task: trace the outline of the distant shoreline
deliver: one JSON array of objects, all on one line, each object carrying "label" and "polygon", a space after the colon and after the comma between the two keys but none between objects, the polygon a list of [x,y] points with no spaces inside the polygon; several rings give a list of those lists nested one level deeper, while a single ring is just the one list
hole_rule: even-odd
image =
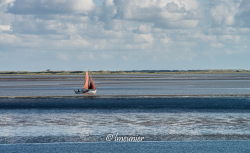
[{"label": "distant shoreline", "polygon": [[[225,73],[250,73],[250,70],[234,69],[236,70],[140,70],[122,71],[91,71],[91,74],[96,75],[102,75],[106,74],[113,75],[111,74],[117,75],[136,74],[206,74]],[[26,71],[0,71],[0,75],[79,75],[85,72],[86,71],[52,71],[49,70],[45,71],[40,71],[36,72]]]}]

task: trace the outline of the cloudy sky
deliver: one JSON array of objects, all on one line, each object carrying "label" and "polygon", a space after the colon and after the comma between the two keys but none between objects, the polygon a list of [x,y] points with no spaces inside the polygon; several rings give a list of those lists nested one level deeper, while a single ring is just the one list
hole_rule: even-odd
[{"label": "cloudy sky", "polygon": [[48,69],[55,70],[130,70],[155,69],[250,69],[250,0],[0,0],[0,71],[24,70],[33,71],[40,71]]}]

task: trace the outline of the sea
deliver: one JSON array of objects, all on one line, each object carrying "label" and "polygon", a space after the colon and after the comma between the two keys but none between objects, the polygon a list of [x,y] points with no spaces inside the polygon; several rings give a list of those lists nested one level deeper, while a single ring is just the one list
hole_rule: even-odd
[{"label": "sea", "polygon": [[2,146],[15,145],[16,148],[21,144],[43,144],[72,143],[76,144],[81,143],[92,145],[95,143],[108,143],[109,146],[112,141],[117,141],[116,137],[141,137],[143,142],[138,145],[143,145],[147,142],[151,142],[160,146],[162,142],[179,143],[190,141],[205,142],[207,143],[217,141],[239,141],[244,143],[250,140],[250,73],[224,73],[222,74],[155,74],[97,75],[93,76],[95,82],[97,87],[97,96],[75,95],[73,90],[83,87],[83,75],[0,75],[0,145],[0,151]]}]

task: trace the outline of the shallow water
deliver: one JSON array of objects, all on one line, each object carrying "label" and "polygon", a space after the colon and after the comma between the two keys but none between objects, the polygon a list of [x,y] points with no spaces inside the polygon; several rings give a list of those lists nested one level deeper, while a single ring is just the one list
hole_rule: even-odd
[{"label": "shallow water", "polygon": [[228,140],[250,140],[250,98],[240,98],[133,98],[110,98],[90,98],[27,98],[21,99],[15,98],[8,99],[4,98],[0,99],[0,124],[1,129],[0,134],[0,143],[56,142],[88,142],[105,141],[105,137],[109,134],[127,136],[141,136],[145,137],[145,141],[185,140],[219,140],[223,139]]},{"label": "shallow water", "polygon": [[[204,94],[208,95],[219,94],[250,94],[250,74],[237,74],[163,74],[141,75],[97,75],[93,77],[97,85],[98,94],[101,95],[199,95]],[[6,76],[0,76],[0,96],[70,96],[74,95],[73,90],[83,87],[83,76],[79,75],[48,75],[50,76],[42,75],[20,75],[14,76],[8,75]]]},{"label": "shallow water", "polygon": [[0,135],[3,136],[81,136],[98,135],[102,136],[111,133],[117,133],[121,135],[153,135],[157,136],[168,135],[188,135],[192,136],[203,135],[215,135],[219,134],[224,135],[230,134],[231,135],[250,135],[250,117],[249,113],[229,113],[219,112],[213,113],[191,112],[181,112],[175,113],[161,112],[159,113],[143,112],[138,113],[134,112],[122,112],[110,113],[106,112],[65,110],[34,110],[32,111],[22,110],[16,111],[1,111],[1,130]]},{"label": "shallow water", "polygon": [[[51,98],[0,98],[0,143],[18,143],[51,142],[90,142],[105,141],[105,137],[109,134],[126,135],[133,136],[137,135],[144,136],[146,141],[185,140],[250,140],[250,98],[243,97],[205,98],[141,98]],[[98,95],[188,95],[241,94],[250,94],[250,74],[180,74],[176,75],[172,74],[165,75],[104,75],[94,76],[98,89]],[[73,89],[81,87],[83,80],[80,76],[63,76],[59,75],[49,76],[0,76],[0,96],[60,96],[73,95]]]}]

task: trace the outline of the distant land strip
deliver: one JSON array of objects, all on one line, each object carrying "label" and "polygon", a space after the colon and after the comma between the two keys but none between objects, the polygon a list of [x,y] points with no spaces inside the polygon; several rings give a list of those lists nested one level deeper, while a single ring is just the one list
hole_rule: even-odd
[{"label": "distant land strip", "polygon": [[[240,69],[223,69],[219,70],[219,69],[217,70],[138,70],[120,71],[109,71],[103,70],[95,71],[91,71],[91,74],[95,75],[110,74],[115,74],[119,75],[126,74],[180,74],[185,73],[189,74],[198,73],[202,73],[206,74],[213,73],[250,73],[250,70]],[[33,72],[31,71],[0,71],[0,75],[54,75],[52,74],[61,75],[78,75],[83,73],[86,71],[54,71],[47,69],[49,70]]]}]

